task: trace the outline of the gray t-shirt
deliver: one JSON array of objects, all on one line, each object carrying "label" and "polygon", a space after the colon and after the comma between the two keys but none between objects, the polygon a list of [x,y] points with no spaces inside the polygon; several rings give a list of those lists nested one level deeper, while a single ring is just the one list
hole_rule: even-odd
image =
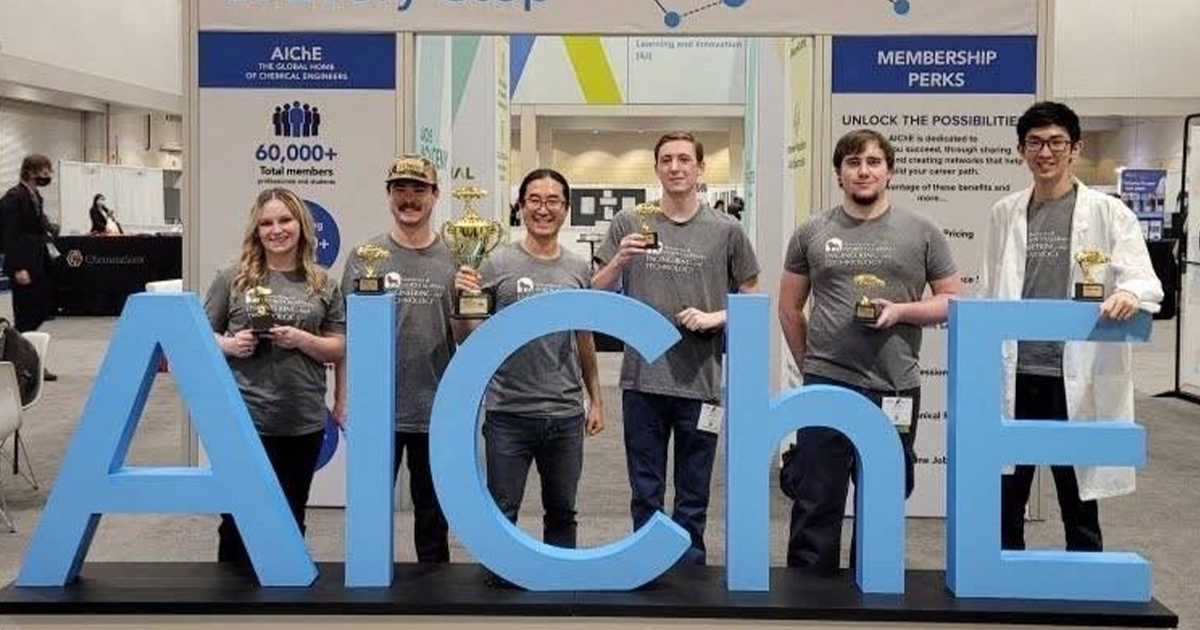
[{"label": "gray t-shirt", "polygon": [[[673,323],[677,314],[690,306],[709,313],[726,309],[727,293],[758,275],[759,269],[751,244],[740,225],[704,205],[688,222],[677,223],[660,214],[655,220],[661,248],[636,258],[623,270],[621,282],[625,294],[646,303]],[[654,363],[648,363],[634,350],[626,349],[619,383],[623,389],[709,401],[721,400],[722,334],[695,334],[680,328],[682,339]],[[638,231],[639,220],[635,212],[626,210],[614,216],[606,238],[596,252],[596,258],[605,264],[616,255],[622,237]]]},{"label": "gray t-shirt", "polygon": [[895,391],[920,387],[918,360],[922,337],[922,327],[902,323],[885,330],[876,330],[854,321],[855,305],[865,292],[853,282],[856,275],[871,274],[885,281],[884,287],[865,290],[867,297],[902,303],[921,301],[927,284],[957,273],[946,236],[928,217],[894,207],[875,219],[863,222],[850,216],[840,207],[813,216],[794,233],[787,248],[785,267],[788,271],[809,277],[812,303],[803,371],[876,391]]},{"label": "gray t-shirt", "polygon": [[[583,391],[579,361],[573,333],[563,332],[540,337],[523,346],[507,359],[490,383],[486,399],[486,410],[534,418],[550,419],[577,416],[583,414]],[[497,310],[501,310],[524,298],[543,293],[571,289],[585,289],[590,287],[590,265],[584,258],[564,250],[555,260],[543,260],[530,255],[518,242],[499,249],[482,265],[480,271],[487,285],[496,289]]]},{"label": "gray t-shirt", "polygon": [[[323,431],[326,421],[326,367],[298,349],[283,349],[262,338],[254,354],[248,358],[226,357],[259,434],[273,436],[297,436]],[[301,272],[269,272],[267,286],[272,292],[268,298],[276,323],[295,327],[317,335],[324,333],[345,334],[344,304],[339,286],[330,278],[319,293],[311,294]],[[219,271],[205,298],[205,310],[215,333],[232,334],[250,327],[244,292],[233,292],[232,284],[237,267],[228,267]]]},{"label": "gray t-shirt", "polygon": [[[401,247],[386,233],[371,238],[366,243],[384,247],[390,256],[376,264],[377,274],[383,277],[388,291],[395,295],[396,321],[395,427],[398,432],[419,433],[428,432],[433,402],[440,379],[456,349],[451,326],[453,276],[457,268],[455,260],[439,236],[432,245],[420,250]],[[347,295],[354,293],[354,279],[363,275],[362,261],[352,254],[345,267],[341,290]]]},{"label": "gray t-shirt", "polygon": [[[1022,293],[1023,298],[1065,299],[1070,293],[1070,277],[1072,261],[1070,256],[1072,223],[1077,191],[1073,186],[1072,191],[1057,199],[1037,202],[1031,200],[1027,213],[1027,234],[1026,267]],[[1018,345],[1017,372],[1055,377],[1062,377],[1062,362],[1063,342],[1020,341]]]}]

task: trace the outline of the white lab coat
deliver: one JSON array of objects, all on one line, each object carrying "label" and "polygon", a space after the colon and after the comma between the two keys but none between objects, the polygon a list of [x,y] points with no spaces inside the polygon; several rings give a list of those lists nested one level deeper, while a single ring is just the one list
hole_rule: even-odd
[{"label": "white lab coat", "polygon": [[[1163,294],[1161,284],[1154,272],[1137,218],[1120,200],[1092,190],[1076,181],[1078,189],[1076,205],[1073,213],[1070,257],[1073,262],[1080,249],[1089,248],[1108,254],[1112,261],[1095,273],[1096,280],[1104,283],[1107,296],[1116,290],[1126,290],[1138,297],[1141,309],[1154,313],[1159,310]],[[1069,421],[1091,421],[1097,419],[1134,419],[1134,397],[1131,370],[1131,344],[1066,342],[1063,353],[1063,374]],[[1026,267],[1027,214],[1032,188],[1004,197],[992,207],[981,283],[984,297],[1014,300],[1021,298]],[[1135,487],[1134,468],[1079,466],[1075,469],[1081,501],[1129,494]],[[1010,341],[1004,343],[1003,354],[1005,381],[1004,417],[1014,418],[1015,383],[1017,343]],[[1073,263],[1069,287],[1082,280],[1082,271]]]}]

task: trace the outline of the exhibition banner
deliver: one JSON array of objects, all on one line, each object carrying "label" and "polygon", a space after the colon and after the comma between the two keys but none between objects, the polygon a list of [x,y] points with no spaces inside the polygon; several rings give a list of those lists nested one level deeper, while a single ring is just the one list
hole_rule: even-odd
[{"label": "exhibition banner", "polygon": [[[928,216],[944,230],[968,295],[977,293],[990,208],[1000,197],[1031,185],[1030,175],[1017,149],[1016,122],[1021,113],[1033,103],[1036,77],[1036,37],[839,37],[833,39],[833,141],[852,129],[871,128],[884,134],[896,147],[896,165],[889,192],[895,205]],[[916,447],[918,458],[916,485],[908,507],[910,515],[937,516],[945,515],[946,461],[946,326],[925,329],[921,354],[922,392]],[[834,186],[836,200],[841,192]]]},{"label": "exhibition banner", "polygon": [[837,0],[749,0],[620,0],[612,3],[589,0],[327,0],[207,0],[199,4],[201,28],[303,29],[319,23],[332,30],[384,30],[446,33],[617,34],[805,35],[978,33],[999,34],[1032,34],[1037,27],[1037,0],[994,0],[964,3],[960,0],[873,0],[853,3]]},{"label": "exhibition banner", "polygon": [[[391,222],[383,180],[396,150],[396,120],[398,48],[395,34],[269,33],[204,32],[199,33],[199,107],[200,143],[196,155],[199,161],[199,208],[195,229],[199,230],[199,291],[207,290],[218,269],[235,261],[239,253],[248,214],[258,192],[271,187],[287,187],[304,199],[316,223],[317,259],[340,282],[341,270],[354,245],[388,229]],[[343,500],[342,452],[338,431],[330,426],[309,501],[315,505],[341,505]]]},{"label": "exhibition banner", "polygon": [[[484,189],[489,195],[477,204],[477,209],[488,218],[501,218],[507,223],[509,204],[509,154],[511,142],[508,75],[509,77],[508,37],[458,35],[452,37],[452,154],[449,184],[443,187],[446,195],[461,187],[474,186]],[[463,209],[459,203],[456,213]]]}]

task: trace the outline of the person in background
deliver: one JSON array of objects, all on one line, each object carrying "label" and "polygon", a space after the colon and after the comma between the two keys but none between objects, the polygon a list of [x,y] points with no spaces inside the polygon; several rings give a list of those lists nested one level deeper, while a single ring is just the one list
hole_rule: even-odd
[{"label": "person in background", "polygon": [[[44,211],[44,201],[39,189],[51,185],[54,170],[50,159],[43,155],[31,154],[23,159],[20,171],[20,182],[7,191],[0,201],[0,238],[5,256],[3,269],[12,281],[12,298],[15,328],[21,332],[37,330],[41,324],[53,316],[53,265],[60,255],[53,242],[58,230],[49,220]],[[57,376],[44,368],[44,381],[56,381]]]},{"label": "person in background", "polygon": [[91,227],[89,234],[94,235],[123,234],[123,229],[119,222],[116,220],[114,212],[106,205],[104,194],[98,194],[94,196],[93,203],[89,211],[89,215],[91,222]]},{"label": "person in background", "polygon": [[[315,225],[303,202],[291,190],[274,188],[263,191],[256,199],[246,224],[239,261],[219,271],[206,294],[205,308],[218,344],[228,362],[264,448],[301,533],[305,532],[305,508],[322,443],[328,414],[325,403],[326,365],[341,360],[345,351],[345,313],[340,288],[315,261]],[[218,561],[244,564],[250,562],[233,517],[223,513],[219,530]],[[259,300],[266,300],[275,322],[267,331],[253,332],[250,317]]]},{"label": "person in background", "polygon": [[744,200],[740,197],[735,196],[728,205],[727,213],[736,220],[740,222],[742,219],[742,215],[744,208]]},{"label": "person in background", "polygon": [[719,213],[724,214],[726,213],[726,202],[722,199],[718,199],[713,206],[713,210]]}]

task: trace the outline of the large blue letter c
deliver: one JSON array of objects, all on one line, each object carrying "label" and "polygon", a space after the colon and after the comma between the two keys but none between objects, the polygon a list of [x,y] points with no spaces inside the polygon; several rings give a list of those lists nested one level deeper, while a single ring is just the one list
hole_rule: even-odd
[{"label": "large blue letter c", "polygon": [[484,565],[511,582],[531,590],[630,590],[649,582],[671,567],[690,545],[689,534],[660,512],[633,534],[617,542],[590,549],[563,549],[537,541],[509,522],[490,497],[476,459],[478,405],[491,378],[507,357],[527,342],[546,334],[574,330],[590,330],[618,337],[652,362],[680,339],[677,329],[650,307],[629,298],[599,291],[562,291],[528,298],[503,310],[478,329],[459,350],[443,377],[435,400],[430,431],[430,459],[434,482],[442,509],[464,546]]}]

